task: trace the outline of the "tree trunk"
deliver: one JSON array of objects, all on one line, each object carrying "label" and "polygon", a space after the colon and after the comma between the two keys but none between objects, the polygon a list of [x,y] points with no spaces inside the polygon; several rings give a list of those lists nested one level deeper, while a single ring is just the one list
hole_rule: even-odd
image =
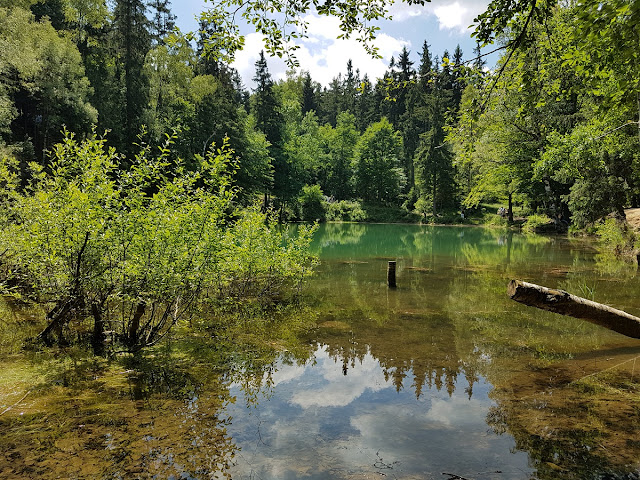
[{"label": "tree trunk", "polygon": [[637,95],[638,116],[638,139],[640,143],[640,90],[638,90]]},{"label": "tree trunk", "polygon": [[140,323],[141,319],[145,312],[146,308],[145,302],[139,302],[137,305],[129,327],[127,341],[129,347],[132,348],[138,343],[138,332],[140,327]]},{"label": "tree trunk", "polygon": [[77,301],[74,299],[69,299],[65,301],[61,301],[47,314],[46,318],[49,322],[47,326],[36,338],[44,342],[48,346],[52,345],[51,333],[55,331],[59,337],[59,343],[62,339],[62,329],[64,325],[68,320],[68,315],[75,305]]},{"label": "tree trunk", "polygon": [[434,218],[434,220],[437,214],[436,198],[437,192],[437,172],[434,167],[433,175],[432,196],[432,209]]},{"label": "tree trunk", "polygon": [[513,215],[513,196],[512,192],[509,192],[508,197],[508,220],[511,224],[514,220]]},{"label": "tree trunk", "polygon": [[545,310],[582,319],[630,337],[640,339],[640,319],[623,311],[570,294],[566,291],[553,289],[517,280],[511,280],[507,291],[510,298],[518,302]]}]

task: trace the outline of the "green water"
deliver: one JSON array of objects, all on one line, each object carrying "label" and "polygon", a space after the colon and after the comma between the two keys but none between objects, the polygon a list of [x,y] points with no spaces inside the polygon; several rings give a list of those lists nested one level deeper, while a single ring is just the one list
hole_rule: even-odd
[{"label": "green water", "polygon": [[[279,354],[267,350],[220,352],[216,342],[201,338],[178,351],[171,343],[139,363],[123,367],[85,359],[66,360],[51,374],[51,365],[29,356],[4,357],[0,385],[0,426],[0,478],[89,478],[394,479],[555,479],[638,478],[640,474],[640,381],[640,342],[575,319],[543,312],[511,302],[505,290],[512,277],[564,290],[640,315],[638,267],[598,256],[590,241],[551,237],[529,237],[508,232],[470,228],[381,225],[322,225],[315,238],[321,262],[307,292],[316,325],[294,351]],[[386,280],[388,260],[397,260],[397,289],[388,289]]]}]

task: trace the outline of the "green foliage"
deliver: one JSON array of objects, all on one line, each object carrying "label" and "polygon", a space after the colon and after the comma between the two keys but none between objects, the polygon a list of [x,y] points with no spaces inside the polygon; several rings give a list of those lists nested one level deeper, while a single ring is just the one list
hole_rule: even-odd
[{"label": "green foliage", "polygon": [[[477,38],[481,41],[500,39],[506,50],[494,72],[483,72],[481,57],[466,68],[459,46],[436,57],[425,40],[418,65],[405,47],[380,79],[363,78],[353,62],[324,89],[306,73],[291,73],[280,83],[271,78],[264,54],[256,63],[256,89],[249,95],[234,69],[225,63],[244,42],[235,21],[240,14],[266,35],[267,53],[289,55],[289,41],[305,31],[284,28],[303,25],[302,14],[315,7],[320,14],[338,16],[344,35],[360,32],[367,43],[376,29],[365,22],[386,16],[386,0],[375,5],[350,1],[339,4],[223,0],[202,14],[200,31],[187,37],[167,32],[173,19],[166,1],[119,0],[109,3],[93,0],[0,2],[0,152],[20,156],[23,182],[29,179],[25,159],[47,160],[43,152],[60,139],[63,124],[78,135],[86,135],[97,118],[99,131],[111,131],[108,142],[135,164],[137,136],[147,124],[148,143],[159,144],[174,130],[179,132],[170,162],[181,156],[187,169],[198,170],[195,154],[203,156],[211,143],[221,144],[226,135],[235,153],[232,185],[239,187],[236,200],[249,206],[261,195],[266,209],[273,205],[281,221],[299,216],[297,200],[304,184],[318,185],[330,199],[405,206],[435,220],[460,207],[474,208],[484,202],[520,203],[583,228],[613,211],[640,204],[640,156],[638,148],[638,100],[640,93],[637,54],[637,4],[618,0],[603,4],[589,0],[566,4],[493,1],[478,19]],[[145,14],[150,7],[154,22]]]},{"label": "green foliage", "polygon": [[356,222],[365,221],[367,218],[366,213],[363,209],[361,204],[356,201],[341,200],[339,201],[331,202],[327,204],[327,209],[326,216],[328,221],[343,222]]},{"label": "green foliage", "polygon": [[629,229],[625,223],[615,218],[608,218],[596,226],[596,233],[599,238],[602,249],[606,252],[612,254],[617,257],[630,254],[634,249],[635,235]]},{"label": "green foliage", "polygon": [[[201,18],[218,27],[207,39],[206,45],[208,54],[218,59],[230,62],[236,52],[242,48],[245,39],[236,22],[236,12],[240,14],[255,30],[264,36],[265,49],[270,55],[281,57],[285,56],[290,66],[299,66],[294,52],[298,47],[294,40],[306,36],[306,25],[305,17],[307,13],[314,12],[323,16],[334,16],[340,19],[341,38],[348,38],[353,34],[357,35],[357,40],[362,43],[368,53],[378,56],[378,49],[373,43],[378,27],[373,23],[377,20],[391,18],[387,9],[389,2],[370,3],[351,0],[336,4],[329,4],[316,0],[309,2],[294,2],[278,0],[272,0],[268,2],[244,2],[240,0],[225,0],[211,6],[201,14]],[[424,0],[412,0],[408,3],[424,4]]]},{"label": "green foliage", "polygon": [[132,157],[135,153],[134,145],[143,125],[143,114],[148,102],[148,79],[144,71],[145,58],[151,47],[151,36],[148,28],[150,23],[146,16],[146,5],[140,0],[116,0],[113,13],[114,45],[117,53],[115,56],[116,70],[121,72],[118,92],[121,96],[120,100],[116,105],[119,111],[118,123],[111,126],[118,141],[118,147]]},{"label": "green foliage", "polygon": [[[321,143],[320,129],[315,112],[311,111],[303,116],[300,121],[291,126],[291,130],[288,134],[284,149],[295,172],[299,172],[299,176],[306,177],[306,181],[313,182],[326,176],[327,157],[324,152]],[[295,107],[296,112],[300,112],[300,107],[296,102]],[[297,178],[298,182],[303,178]]]},{"label": "green foliage", "polygon": [[242,189],[241,195],[244,193],[249,194],[257,192],[263,193],[268,191],[272,188],[273,182],[273,159],[270,155],[270,144],[263,133],[255,128],[255,118],[250,115],[245,118],[245,128],[246,148],[244,154],[239,160],[237,175],[237,184]]},{"label": "green foliage", "polygon": [[433,201],[430,195],[425,195],[420,197],[419,197],[414,206],[416,212],[420,214],[421,218],[426,222],[428,217],[432,216],[433,210]]},{"label": "green foliage", "polygon": [[25,191],[20,191],[16,182],[15,163],[5,159],[2,164],[2,195],[9,213],[3,219],[5,226],[1,239],[5,262],[11,266],[12,281],[26,285],[33,300],[49,306],[47,317],[49,324],[40,336],[47,343],[55,333],[61,341],[63,328],[93,317],[94,325],[94,346],[100,342],[104,329],[115,331],[117,339],[130,351],[154,344],[166,335],[175,323],[192,315],[204,294],[233,290],[232,285],[239,282],[261,285],[254,278],[270,280],[261,289],[261,303],[278,301],[286,288],[297,288],[310,270],[313,259],[308,253],[311,230],[301,229],[298,234],[286,235],[276,232],[266,219],[255,212],[240,212],[236,221],[229,225],[228,214],[233,196],[229,168],[232,152],[225,143],[217,150],[211,149],[206,157],[199,157],[197,170],[186,170],[180,160],[171,161],[170,138],[154,158],[149,146],[141,150],[130,170],[122,170],[115,150],[106,148],[105,140],[94,137],[80,143],[70,134],[54,148],[50,172],[32,164],[33,180]]},{"label": "green foliage", "polygon": [[302,189],[299,199],[298,199],[301,211],[301,220],[306,221],[314,222],[317,221],[324,221],[326,218],[326,202],[321,187],[318,185],[305,185]]},{"label": "green foliage", "polygon": [[405,178],[401,168],[402,146],[402,138],[387,119],[383,118],[382,120],[371,125],[361,137],[356,148],[356,166],[355,170],[357,194],[366,202],[371,202],[391,204],[398,203],[399,197]]},{"label": "green foliage", "polygon": [[539,230],[549,226],[549,225],[553,225],[553,220],[546,215],[542,214],[533,214],[528,216],[525,222],[522,227],[522,231],[526,233],[535,233]]},{"label": "green foliage", "polygon": [[60,138],[60,131],[63,124],[80,133],[89,131],[91,123],[97,121],[97,111],[87,102],[91,89],[78,50],[70,40],[57,32],[46,19],[37,22],[28,10],[15,7],[9,9],[0,7],[0,135],[6,144],[17,144],[28,137],[31,148],[22,145],[23,157],[33,161],[34,155],[29,152],[34,149],[38,159],[42,160],[43,152]]},{"label": "green foliage", "polygon": [[222,246],[221,272],[215,278],[219,301],[229,307],[243,311],[256,305],[262,308],[272,307],[299,292],[303,282],[311,273],[317,259],[310,251],[309,246],[316,227],[303,225],[296,227],[283,227],[279,225],[265,213],[260,213],[256,207],[242,212],[240,218],[225,233]]},{"label": "green foliage", "polygon": [[409,211],[403,207],[391,205],[381,205],[376,203],[374,204],[363,204],[362,207],[366,215],[366,222],[383,223],[417,223],[420,219],[420,217],[414,213]]},{"label": "green foliage", "polygon": [[[546,176],[565,186],[568,191],[564,198],[573,215],[572,219],[576,227],[583,228],[613,212],[622,213],[634,178],[632,167],[637,155],[635,142],[622,133],[616,132],[603,136],[607,123],[606,119],[596,118],[587,123],[577,126],[565,135],[561,135],[555,132],[548,136],[549,145],[536,166],[536,175],[541,177]],[[609,114],[609,118],[615,121],[621,115]]]},{"label": "green foliage", "polygon": [[319,134],[329,157],[324,189],[330,195],[339,200],[351,199],[353,187],[353,167],[355,156],[355,149],[360,137],[357,129],[355,116],[349,112],[341,112],[337,118],[336,128],[326,125],[320,129]]},{"label": "green foliage", "polygon": [[[568,206],[573,213],[572,220],[576,228],[584,228],[592,224],[598,220],[613,212],[620,212],[625,199],[623,195],[616,195],[619,191],[619,181],[616,177],[594,178],[579,179],[571,186],[569,195],[566,197]],[[616,203],[612,206],[612,200]]]}]

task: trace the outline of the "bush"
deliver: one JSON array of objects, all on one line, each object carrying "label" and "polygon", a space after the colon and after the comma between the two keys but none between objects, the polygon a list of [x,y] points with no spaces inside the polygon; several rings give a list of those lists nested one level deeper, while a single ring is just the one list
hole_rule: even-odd
[{"label": "bush", "polygon": [[616,256],[619,256],[632,253],[634,249],[634,244],[635,238],[634,234],[630,231],[625,223],[614,218],[606,218],[603,222],[596,226],[596,234],[599,238],[601,247],[608,252],[612,253]]},{"label": "bush", "polygon": [[310,275],[317,260],[310,252],[309,248],[316,226],[283,227],[265,214],[260,212],[257,207],[242,212],[238,220],[225,233],[221,246],[225,256],[221,259],[220,272],[215,278],[218,300],[233,306],[250,303],[261,308],[270,306],[283,300],[285,296],[298,293],[303,281]]},{"label": "bush", "polygon": [[[6,285],[23,285],[33,301],[48,306],[47,325],[38,337],[46,343],[63,340],[64,330],[74,329],[74,338],[87,320],[93,319],[93,344],[98,354],[103,345],[104,330],[111,330],[127,350],[136,351],[156,343],[166,335],[175,323],[192,315],[204,294],[214,291],[233,292],[233,296],[252,295],[260,288],[262,302],[275,301],[286,288],[297,288],[312,266],[314,258],[308,254],[311,232],[306,228],[288,236],[276,230],[263,215],[250,211],[237,214],[235,223],[231,221],[233,191],[230,187],[229,163],[233,153],[226,144],[204,157],[196,156],[196,171],[187,172],[182,162],[169,162],[171,141],[153,159],[149,148],[143,148],[128,171],[120,167],[120,158],[113,149],[107,149],[104,140],[94,137],[80,143],[68,134],[63,143],[55,146],[49,171],[34,165],[32,179],[25,191],[18,188],[15,161],[0,160],[0,198],[7,211],[1,217],[0,251],[4,252],[2,260],[13,277]],[[232,284],[252,285],[251,289],[233,291]]]},{"label": "bush", "polygon": [[305,185],[302,189],[299,199],[302,220],[311,222],[320,221],[324,221],[326,218],[326,204],[323,193],[319,185]]},{"label": "bush", "polygon": [[415,212],[421,216],[421,220],[427,223],[429,218],[432,217],[433,207],[431,196],[422,196],[417,199],[414,206]]},{"label": "bush", "polygon": [[550,226],[554,226],[553,220],[549,217],[543,214],[533,214],[528,216],[525,222],[522,227],[522,231],[526,233],[535,233],[546,228]]},{"label": "bush", "polygon": [[327,220],[341,222],[339,221],[352,222],[356,222],[365,221],[367,217],[365,212],[359,202],[343,200],[341,201],[333,202],[327,204],[327,209],[326,216]]},{"label": "bush", "polygon": [[416,223],[420,221],[420,216],[399,206],[394,206],[375,204],[365,204],[363,208],[366,215],[366,221],[370,222],[385,223]]},{"label": "bush", "polygon": [[612,212],[618,212],[622,213],[622,208],[626,199],[624,190],[620,188],[620,181],[617,177],[600,174],[595,174],[587,178],[582,178],[577,180],[571,187],[569,195],[564,197],[571,212],[572,216],[572,223],[578,228],[584,228],[592,224],[605,217]]}]

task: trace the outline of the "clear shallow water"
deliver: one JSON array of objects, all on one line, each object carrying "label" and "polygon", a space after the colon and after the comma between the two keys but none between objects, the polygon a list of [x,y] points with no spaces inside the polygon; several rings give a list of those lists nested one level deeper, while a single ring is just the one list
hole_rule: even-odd
[{"label": "clear shallow water", "polygon": [[[295,353],[218,353],[217,341],[201,340],[173,354],[160,351],[127,369],[108,369],[91,361],[73,359],[42,374],[37,360],[22,358],[0,358],[0,413],[0,442],[0,478],[76,478],[393,479],[579,479],[640,478],[640,342],[584,322],[519,305],[506,297],[507,281],[516,278],[569,291],[640,315],[640,277],[636,268],[597,255],[590,241],[520,235],[486,229],[400,225],[322,225],[315,239],[322,263],[309,285],[309,300],[314,305],[316,326]],[[397,289],[386,286],[387,261],[397,260]]]}]

